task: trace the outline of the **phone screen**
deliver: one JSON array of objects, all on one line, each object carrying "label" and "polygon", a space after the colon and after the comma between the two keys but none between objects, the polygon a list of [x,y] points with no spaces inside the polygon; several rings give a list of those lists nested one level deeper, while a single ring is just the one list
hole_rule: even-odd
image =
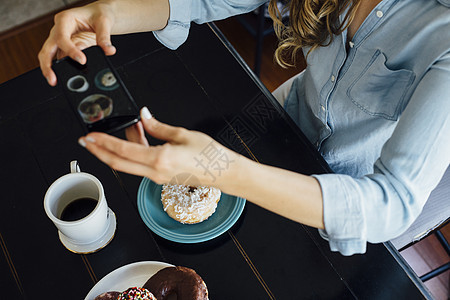
[{"label": "phone screen", "polygon": [[93,131],[99,131],[108,133],[112,133],[127,127],[139,121],[139,111],[133,99],[100,47],[94,46],[82,51],[86,54],[87,59],[87,63],[82,65],[67,57],[57,61],[53,64],[53,68],[57,76],[59,85],[61,85],[65,95],[71,106],[88,132]]}]

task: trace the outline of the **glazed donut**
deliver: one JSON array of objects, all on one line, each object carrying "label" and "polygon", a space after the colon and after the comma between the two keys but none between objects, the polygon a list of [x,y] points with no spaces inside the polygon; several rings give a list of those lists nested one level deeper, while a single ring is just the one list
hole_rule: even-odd
[{"label": "glazed donut", "polygon": [[208,300],[208,291],[205,283],[201,277],[193,270],[186,267],[178,266],[176,267],[167,267],[159,271],[146,282],[143,287],[151,291],[158,300],[166,300],[170,294],[176,294],[178,300]]},{"label": "glazed donut", "polygon": [[192,224],[201,222],[209,218],[215,211],[221,195],[221,190],[212,187],[202,186],[195,187],[191,186],[181,185],[164,184],[162,188],[161,199],[164,209],[170,217],[184,224]]}]

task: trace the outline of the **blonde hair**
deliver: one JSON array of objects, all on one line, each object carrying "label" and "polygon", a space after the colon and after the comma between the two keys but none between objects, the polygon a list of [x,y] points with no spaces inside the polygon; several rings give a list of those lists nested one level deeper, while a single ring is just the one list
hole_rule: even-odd
[{"label": "blonde hair", "polygon": [[[304,47],[310,47],[308,54],[316,48],[328,46],[332,41],[334,35],[338,35],[344,31],[351,23],[361,0],[290,0],[281,11],[278,9],[277,0],[270,0],[269,7],[269,13],[273,21],[275,32],[279,40],[279,43],[274,56],[277,63],[284,68],[295,65],[296,57],[299,50]],[[282,15],[288,11],[289,13],[289,24],[285,25],[282,19]],[[348,8],[342,22],[339,21],[339,17]]]}]

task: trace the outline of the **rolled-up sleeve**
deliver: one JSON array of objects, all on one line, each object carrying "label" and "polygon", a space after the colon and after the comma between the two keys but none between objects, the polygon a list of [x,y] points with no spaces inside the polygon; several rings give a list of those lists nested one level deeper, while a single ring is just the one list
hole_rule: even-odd
[{"label": "rolled-up sleeve", "polygon": [[161,30],[153,32],[157,40],[170,49],[175,49],[185,42],[189,33],[190,23],[194,22],[199,24],[222,19],[235,15],[246,13],[255,9],[268,0],[249,0],[232,2],[234,1],[216,0],[169,0],[170,10],[170,15],[167,25]]},{"label": "rolled-up sleeve", "polygon": [[446,54],[427,71],[414,92],[391,137],[384,145],[379,158],[374,165],[374,173],[356,179],[346,175],[334,174],[314,175],[322,187],[325,231],[320,232],[328,239],[331,250],[340,252],[345,255],[365,252],[367,242],[377,243],[389,240],[403,233],[419,215],[429,195],[439,182],[450,162],[450,54]]}]

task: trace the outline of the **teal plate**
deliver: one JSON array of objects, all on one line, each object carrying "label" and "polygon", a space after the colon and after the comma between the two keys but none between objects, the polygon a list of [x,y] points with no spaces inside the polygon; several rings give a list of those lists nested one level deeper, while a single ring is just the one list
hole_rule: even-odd
[{"label": "teal plate", "polygon": [[144,178],[141,183],[138,192],[137,203],[140,216],[146,225],[156,234],[168,240],[181,243],[196,243],[210,240],[220,235],[233,226],[240,216],[244,208],[246,200],[242,198],[222,193],[221,198],[216,209],[216,212],[206,220],[200,223],[194,224],[182,224],[169,217],[163,209],[161,198],[161,186],[146,178]]}]

